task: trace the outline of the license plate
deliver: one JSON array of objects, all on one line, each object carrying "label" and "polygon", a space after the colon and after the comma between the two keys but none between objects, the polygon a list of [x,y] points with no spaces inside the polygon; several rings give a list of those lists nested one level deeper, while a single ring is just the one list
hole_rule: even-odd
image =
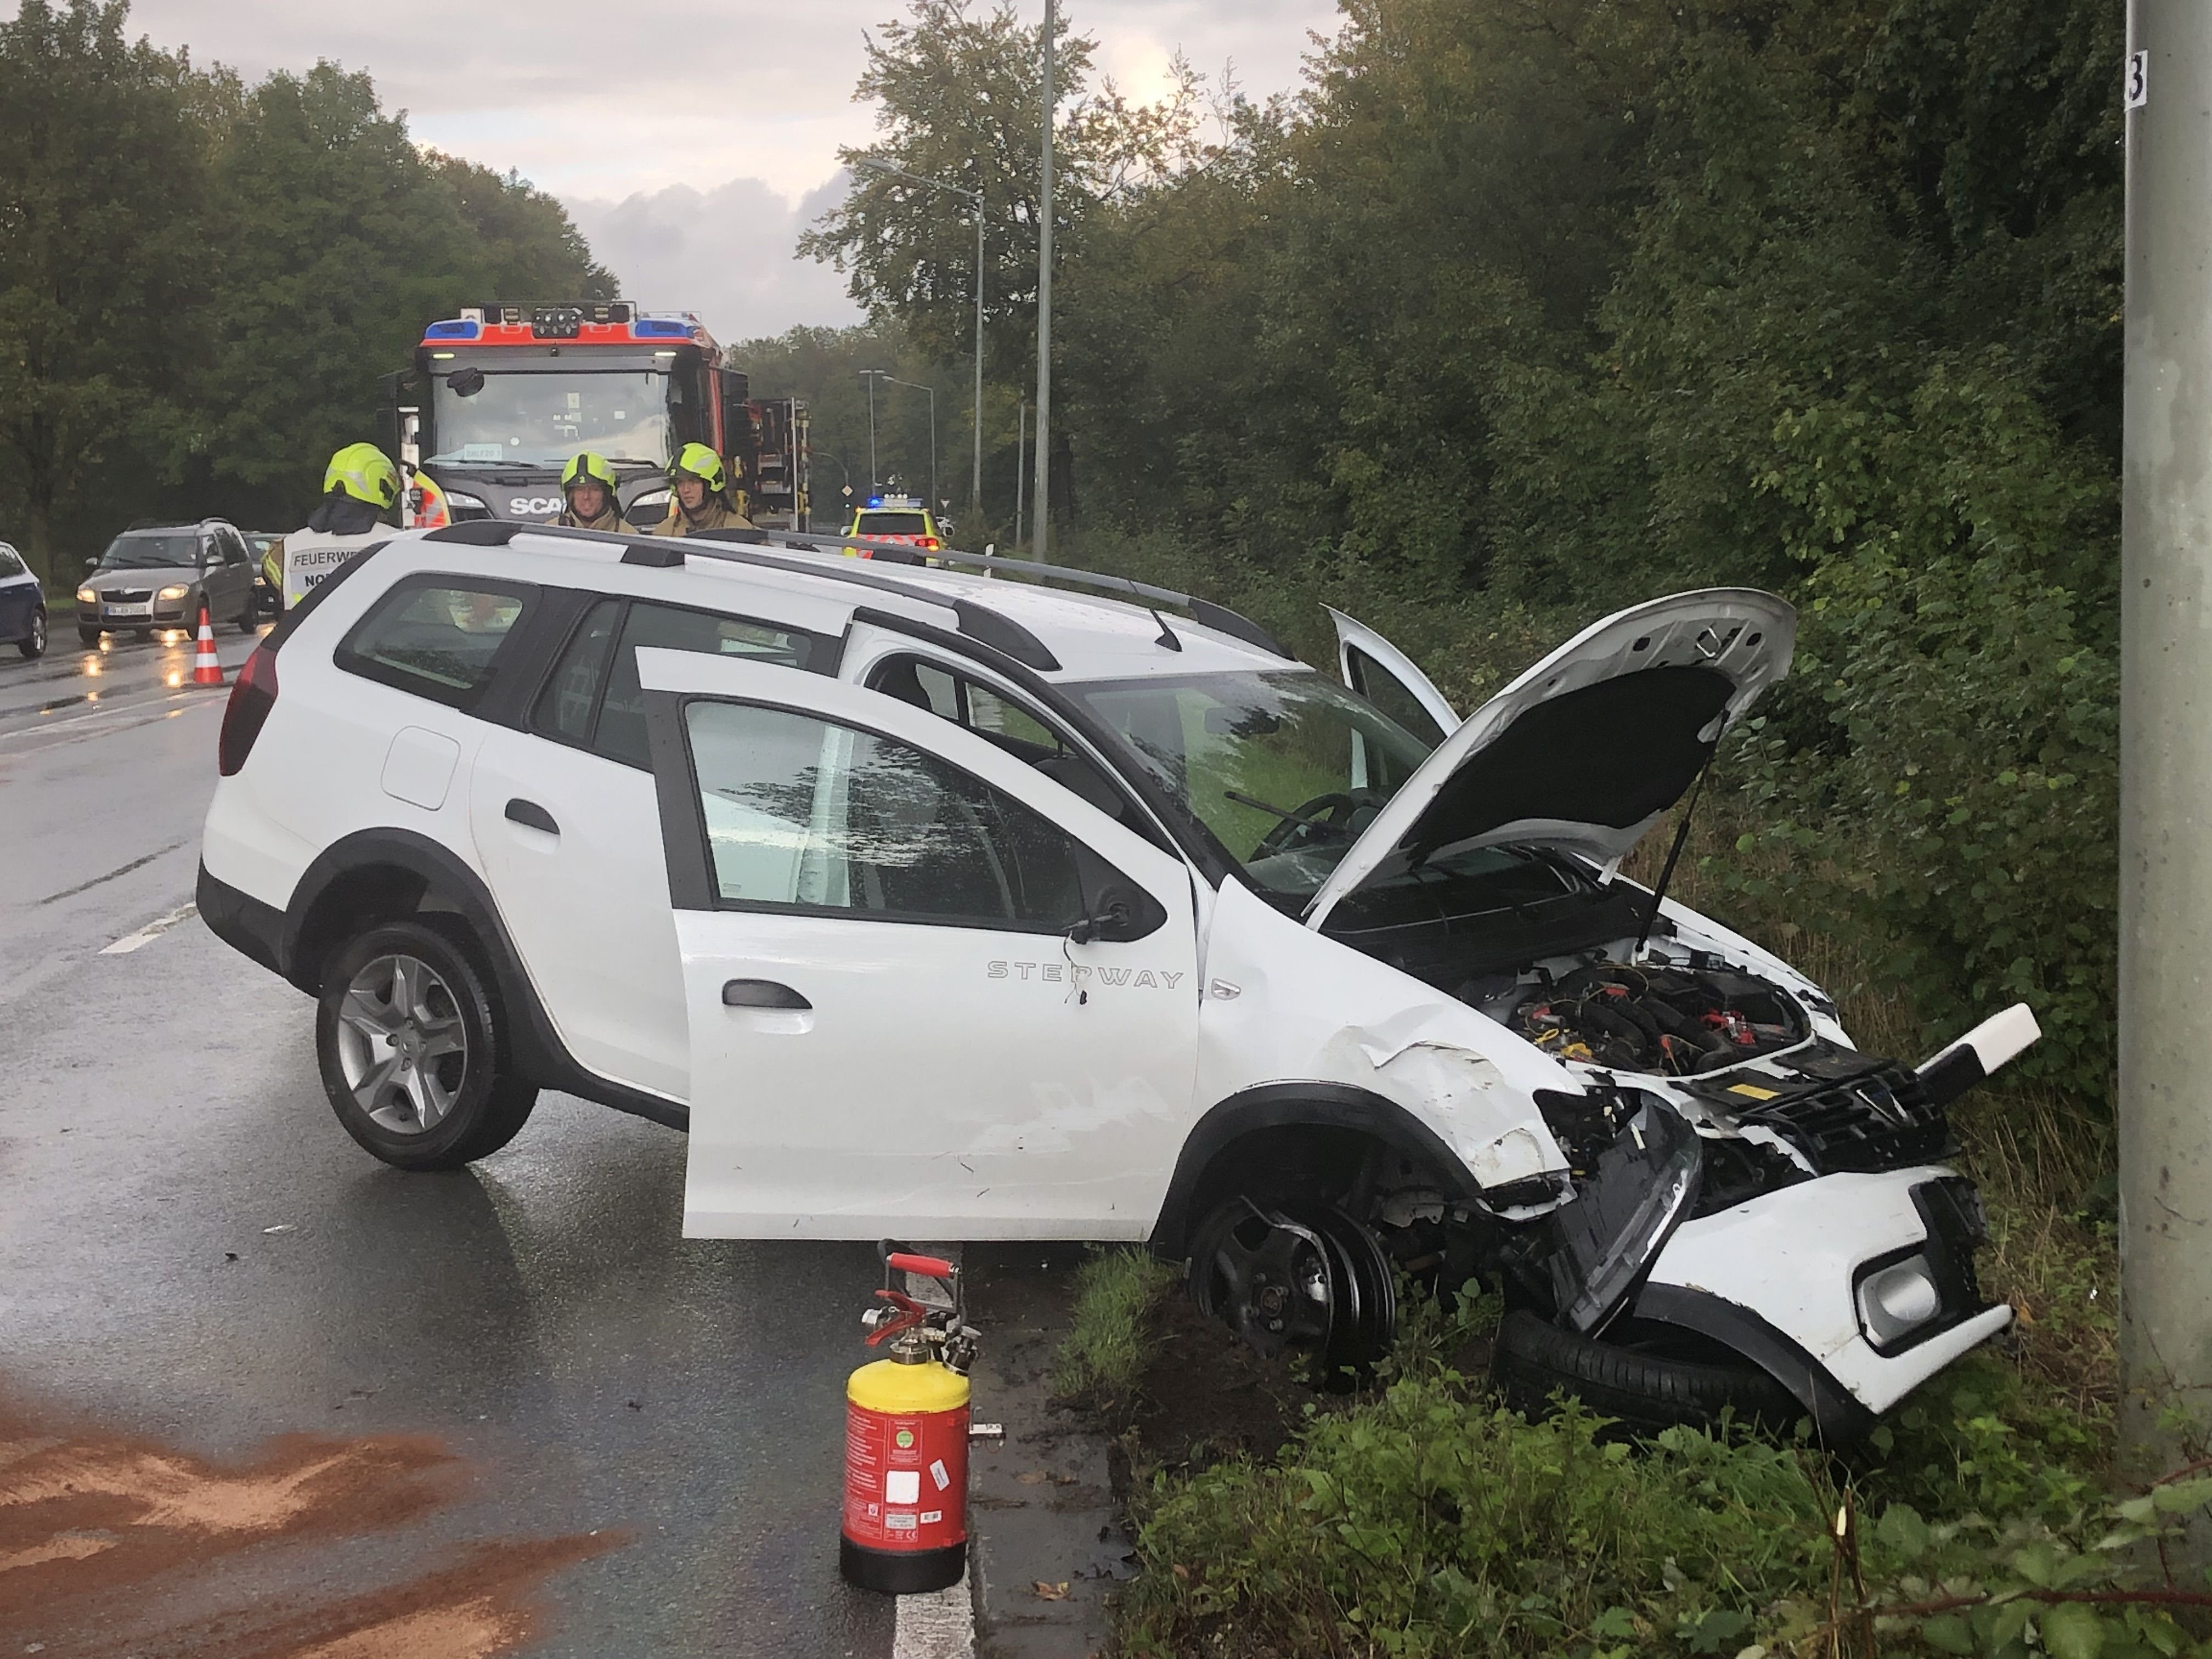
[{"label": "license plate", "polygon": [[106,606],[106,614],[110,617],[150,617],[153,605],[149,602],[132,605],[112,604]]}]

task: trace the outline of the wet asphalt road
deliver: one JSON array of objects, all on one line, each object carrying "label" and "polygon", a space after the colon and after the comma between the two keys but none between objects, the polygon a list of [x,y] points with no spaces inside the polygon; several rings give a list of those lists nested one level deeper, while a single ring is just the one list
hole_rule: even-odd
[{"label": "wet asphalt road", "polygon": [[[189,903],[223,693],[189,686],[190,647],[113,641],[104,653],[57,650],[40,665],[0,651],[0,1395],[214,1460],[250,1460],[276,1436],[428,1434],[460,1459],[468,1476],[453,1500],[409,1525],[249,1548],[203,1570],[176,1569],[154,1588],[163,1620],[271,1597],[354,1595],[437,1568],[478,1543],[597,1533],[621,1542],[544,1580],[539,1656],[882,1655],[891,1646],[890,1604],[844,1590],[834,1568],[843,1375],[860,1359],[855,1322],[877,1272],[867,1247],[686,1243],[679,1238],[684,1141],[671,1132],[550,1093],[508,1150],[454,1176],[405,1176],[374,1163],[337,1127],[314,1073],[310,1002],[186,919],[125,954],[101,950]],[[126,1639],[131,1613],[105,1605],[0,1635],[46,1643],[49,1659]],[[250,641],[227,632],[221,655],[234,671]]]}]

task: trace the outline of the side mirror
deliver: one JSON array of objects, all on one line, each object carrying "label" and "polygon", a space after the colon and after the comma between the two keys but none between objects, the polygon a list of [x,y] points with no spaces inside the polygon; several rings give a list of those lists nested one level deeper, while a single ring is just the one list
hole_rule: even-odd
[{"label": "side mirror", "polygon": [[84,560],[84,567],[88,571],[97,568],[100,562],[100,556],[96,555],[86,556]]},{"label": "side mirror", "polygon": [[1125,881],[1116,880],[1086,896],[1086,913],[1071,929],[1067,937],[1075,944],[1134,942],[1154,933],[1167,919],[1164,910],[1147,892]]}]

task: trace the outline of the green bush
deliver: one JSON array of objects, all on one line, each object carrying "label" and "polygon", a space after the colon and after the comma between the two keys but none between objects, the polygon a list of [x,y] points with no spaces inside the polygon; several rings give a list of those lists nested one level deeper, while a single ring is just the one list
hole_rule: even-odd
[{"label": "green bush", "polygon": [[1175,1281],[1175,1269],[1148,1252],[1134,1248],[1093,1251],[1073,1276],[1070,1328],[1057,1350],[1054,1370],[1054,1391],[1066,1398],[1085,1397],[1102,1405],[1128,1401],[1139,1383],[1146,1361],[1148,1329],[1152,1310]]}]

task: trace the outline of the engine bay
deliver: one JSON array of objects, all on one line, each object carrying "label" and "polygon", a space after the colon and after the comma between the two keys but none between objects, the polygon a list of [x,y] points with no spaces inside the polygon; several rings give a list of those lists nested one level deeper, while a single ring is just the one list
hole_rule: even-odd
[{"label": "engine bay", "polygon": [[1501,986],[1498,975],[1468,981],[1455,994],[1555,1058],[1648,1075],[1684,1077],[1708,1073],[1793,1047],[1810,1035],[1809,1020],[1796,1000],[1772,982],[1738,970],[1707,953],[1697,952],[1680,963],[1649,961],[1635,965],[1603,957],[1560,970],[1541,963]]}]

